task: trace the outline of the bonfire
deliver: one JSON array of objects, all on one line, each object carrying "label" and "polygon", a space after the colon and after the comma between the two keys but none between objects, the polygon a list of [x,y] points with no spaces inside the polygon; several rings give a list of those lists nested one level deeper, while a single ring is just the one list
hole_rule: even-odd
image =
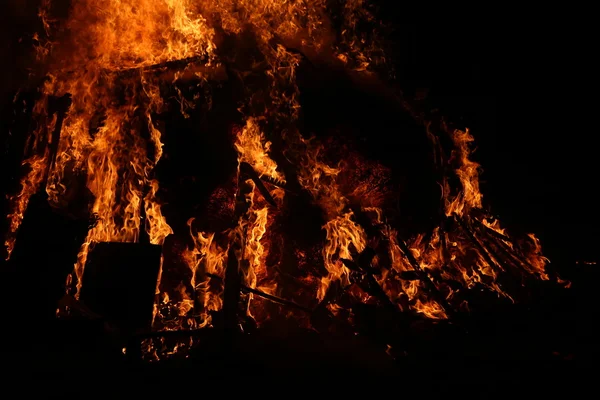
[{"label": "bonfire", "polygon": [[[146,285],[140,299],[141,323],[122,330],[145,337],[142,345],[146,358],[154,360],[187,350],[195,344],[191,332],[220,329],[230,332],[248,332],[276,322],[322,332],[353,332],[361,306],[377,307],[399,321],[407,315],[434,321],[447,321],[470,310],[473,293],[483,291],[510,303],[521,301],[528,281],[561,279],[548,273],[539,241],[533,234],[519,238],[511,237],[484,204],[479,185],[480,165],[471,160],[474,137],[469,130],[432,116],[397,90],[386,55],[383,28],[367,1],[189,0],[72,0],[67,17],[55,18],[56,3],[46,0],[39,12],[45,29],[36,35],[38,71],[29,88],[36,94],[24,157],[20,190],[11,196],[12,208],[5,243],[9,261],[18,248],[20,224],[27,219],[28,205],[35,196],[65,218],[80,221],[81,237],[57,314],[63,319],[78,313],[99,314],[116,324],[133,321],[121,299],[107,307],[110,292],[98,282],[119,280],[119,269],[107,267],[133,262],[140,276],[127,281],[128,289],[136,293],[135,285]],[[385,87],[414,119],[430,142],[439,186],[439,210],[434,228],[404,236],[393,211],[394,194],[389,185],[389,168],[360,154],[359,148],[344,147],[343,139],[317,137],[302,129],[303,110],[297,76],[299,69],[310,64],[327,65],[352,77]],[[210,175],[227,174],[204,199],[196,199],[204,210],[185,209],[167,213],[169,187],[161,181],[160,168],[170,154],[165,144],[167,118],[188,119],[217,107],[213,93],[228,81],[237,88],[235,114],[223,139],[238,158],[231,171],[206,170],[194,179],[210,181]],[[317,239],[303,243],[294,239],[289,215],[305,215],[317,209],[319,229],[301,232]],[[171,342],[165,341],[168,332],[185,333]],[[132,259],[124,253],[146,254]],[[197,128],[210,133],[212,126]]]}]

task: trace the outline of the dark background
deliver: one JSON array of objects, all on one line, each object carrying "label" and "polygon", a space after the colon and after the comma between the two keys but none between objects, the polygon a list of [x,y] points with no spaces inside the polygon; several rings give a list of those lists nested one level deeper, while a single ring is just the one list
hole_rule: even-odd
[{"label": "dark background", "polygon": [[[483,165],[482,188],[484,200],[509,228],[516,231],[533,232],[541,238],[547,255],[556,260],[595,260],[600,220],[594,193],[597,182],[595,127],[592,110],[593,92],[590,88],[591,56],[586,56],[587,33],[584,22],[569,24],[568,30],[558,23],[544,22],[526,17],[478,16],[474,10],[468,17],[423,18],[423,10],[400,10],[393,1],[380,1],[382,16],[395,27],[388,39],[393,43],[397,75],[403,89],[409,94],[427,89],[429,102],[454,121],[460,121],[470,128],[476,140],[477,150],[474,158]],[[0,96],[4,125],[11,97],[26,78],[27,55],[23,50],[27,42],[19,40],[35,26],[37,0],[4,3],[0,18],[0,48],[1,60]],[[560,10],[563,20],[567,19],[565,10]]]}]

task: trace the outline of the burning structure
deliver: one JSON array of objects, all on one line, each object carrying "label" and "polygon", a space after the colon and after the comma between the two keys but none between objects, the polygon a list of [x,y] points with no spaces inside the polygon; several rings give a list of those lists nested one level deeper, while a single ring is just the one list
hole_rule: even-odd
[{"label": "burning structure", "polygon": [[[123,350],[153,361],[190,351],[201,332],[217,331],[233,335],[273,327],[281,331],[296,328],[346,335],[359,333],[374,312],[386,332],[381,342],[392,354],[408,320],[451,321],[481,306],[481,297],[516,304],[528,296],[528,283],[545,279],[568,285],[546,269],[547,261],[535,236],[510,237],[483,204],[479,183],[479,165],[470,159],[472,135],[408,101],[396,87],[386,55],[382,27],[365,1],[313,1],[73,0],[68,4],[46,0],[39,13],[44,29],[35,36],[38,63],[27,87],[15,97],[22,124],[14,124],[14,147],[23,152],[20,183],[11,197],[5,244],[7,262],[19,270],[33,257],[25,225],[41,217],[61,225],[70,236],[51,239],[69,255],[48,264],[65,271],[65,296],[51,308],[61,319],[82,315],[102,317],[128,340]],[[430,147],[432,189],[414,195],[429,205],[424,224],[407,217],[417,209],[402,208],[402,192],[394,182],[392,166],[368,158],[335,124],[322,120],[310,124],[305,97],[316,76],[326,69],[358,86],[379,91],[411,119]],[[311,129],[322,122],[330,127],[317,134]],[[390,127],[389,135],[404,135],[400,128]]]}]

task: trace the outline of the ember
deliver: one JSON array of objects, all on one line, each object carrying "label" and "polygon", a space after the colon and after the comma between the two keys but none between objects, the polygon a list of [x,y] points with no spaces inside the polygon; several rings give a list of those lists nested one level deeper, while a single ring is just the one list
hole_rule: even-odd
[{"label": "ember", "polygon": [[[402,341],[414,321],[439,327],[483,307],[481,298],[494,302],[519,303],[529,297],[528,285],[545,280],[569,286],[548,267],[537,236],[513,237],[484,205],[479,181],[480,165],[472,160],[473,134],[421,108],[394,88],[381,25],[365,1],[312,1],[72,0],[66,16],[59,16],[60,2],[44,0],[39,13],[44,29],[36,34],[37,70],[19,99],[30,107],[19,191],[12,193],[5,244],[8,261],[18,268],[32,258],[27,224],[41,213],[50,224],[68,224],[71,237],[52,240],[69,242],[71,258],[54,259],[50,266],[67,270],[65,292],[56,312],[59,318],[102,318],[119,339],[126,356],[153,361],[184,355],[206,340],[236,340],[236,336],[259,330],[307,330],[350,337],[365,331],[373,318],[382,326],[378,341],[393,358],[404,353]],[[370,158],[335,128],[316,135],[304,114],[305,81],[322,70],[334,71],[356,85],[375,87],[390,97],[402,112],[411,116],[433,151],[432,171],[440,191],[418,195],[437,205],[437,215],[428,215],[428,224],[404,225],[412,209],[401,209],[390,166]]]}]

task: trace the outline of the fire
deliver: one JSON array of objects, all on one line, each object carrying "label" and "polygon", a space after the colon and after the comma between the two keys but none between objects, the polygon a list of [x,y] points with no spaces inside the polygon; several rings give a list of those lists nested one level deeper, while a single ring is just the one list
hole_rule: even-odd
[{"label": "fire", "polygon": [[[215,33],[202,15],[200,2],[188,0],[162,0],[158,1],[148,0],[137,1],[131,0],[79,0],[73,2],[67,28],[76,33],[72,44],[80,53],[73,61],[73,57],[63,60],[71,63],[75,60],[79,65],[89,67],[91,60],[98,68],[114,71],[136,68],[157,64],[166,61],[201,55],[210,55],[214,47],[213,38]],[[77,64],[64,67],[72,70]]]},{"label": "fire", "polygon": [[7,254],[7,259],[9,259],[15,244],[16,237],[16,233],[23,219],[25,211],[29,202],[30,197],[37,191],[39,186],[43,180],[46,163],[46,159],[42,156],[34,155],[22,163],[29,168],[25,176],[21,180],[21,188],[20,192],[12,197],[13,205],[13,211],[7,217],[10,222],[10,231],[6,238],[5,243]]},{"label": "fire", "polygon": [[[207,234],[200,232],[194,234],[192,227],[193,219],[189,219],[188,223],[191,235],[194,240],[194,247],[190,249],[185,250],[182,255],[192,274],[190,280],[190,284],[197,302],[202,309],[200,327],[211,322],[211,317],[209,312],[219,310],[222,306],[222,302],[219,296],[220,293],[214,294],[209,289],[209,278],[207,274],[212,274],[221,275],[224,270],[224,262],[226,258],[226,252],[216,244],[214,240],[215,236],[213,232]],[[189,311],[194,308],[193,301],[190,306],[179,305],[179,315],[187,315]],[[190,299],[183,286],[184,290],[181,294],[184,299]],[[168,299],[163,303],[169,304]],[[166,299],[169,295],[165,293]]]},{"label": "fire", "polygon": [[468,130],[465,131],[455,130],[451,136],[456,149],[453,153],[452,157],[456,159],[457,164],[456,173],[459,177],[462,188],[459,194],[452,199],[448,196],[446,199],[446,215],[450,216],[454,214],[463,214],[468,213],[470,209],[482,207],[482,195],[479,189],[479,164],[468,159],[470,155],[469,144],[475,140]]},{"label": "fire", "polygon": [[285,180],[281,172],[277,170],[277,165],[269,156],[270,148],[272,143],[266,140],[263,133],[261,132],[257,121],[253,118],[249,118],[246,122],[246,125],[238,134],[234,145],[239,155],[238,159],[240,163],[245,162],[251,165],[260,176],[267,176],[285,183]]},{"label": "fire", "polygon": [[[413,312],[432,319],[445,319],[466,303],[464,293],[471,288],[483,287],[513,301],[499,278],[502,274],[549,279],[539,241],[531,234],[520,247],[484,210],[479,184],[480,165],[470,159],[473,137],[469,131],[445,128],[429,136],[448,135],[453,147],[440,161],[456,175],[457,185],[445,174],[442,183],[443,216],[437,228],[403,240],[392,220],[386,217],[383,204],[389,196],[376,174],[386,175],[383,167],[362,161],[350,151],[346,156],[364,169],[366,178],[349,178],[347,160],[331,159],[326,144],[299,131],[301,105],[296,75],[303,61],[319,60],[363,76],[373,76],[387,63],[374,28],[365,33],[363,24],[379,25],[363,0],[332,3],[324,0],[310,2],[265,0],[223,1],[163,0],[73,0],[66,21],[52,17],[52,4],[46,0],[40,12],[45,31],[38,34],[38,56],[46,77],[32,115],[37,125],[30,135],[23,163],[28,168],[21,181],[21,190],[14,195],[6,244],[9,255],[30,197],[42,188],[53,207],[68,208],[70,187],[82,175],[92,198],[88,207],[96,219],[81,247],[68,287],[76,295],[79,291],[89,249],[97,242],[145,242],[168,247],[169,236],[187,243],[170,258],[163,255],[163,270],[157,286],[154,327],[163,330],[192,329],[215,326],[214,317],[224,308],[224,278],[229,264],[236,260],[241,278],[244,314],[259,324],[274,316],[261,299],[271,296],[293,297],[305,311],[326,302],[333,315],[344,316],[344,307],[328,297],[329,289],[336,286],[351,301],[389,303],[396,311]],[[155,170],[169,150],[162,147],[166,131],[159,115],[178,112],[188,118],[200,100],[199,90],[209,89],[218,72],[243,82],[244,101],[239,106],[241,125],[231,128],[238,166],[234,177],[213,192],[212,200],[233,214],[230,227],[216,231],[198,217],[189,217],[187,231],[175,231],[163,210],[160,181]],[[293,248],[279,233],[282,220],[290,213],[291,198],[305,192],[321,213],[323,238],[320,248]],[[69,95],[73,103],[57,111],[49,111],[52,101]],[[167,277],[175,269],[179,274],[175,285]],[[301,290],[294,291],[282,283],[293,281]],[[178,343],[177,348],[189,347],[192,342]],[[334,24],[330,12],[340,15]]]}]

